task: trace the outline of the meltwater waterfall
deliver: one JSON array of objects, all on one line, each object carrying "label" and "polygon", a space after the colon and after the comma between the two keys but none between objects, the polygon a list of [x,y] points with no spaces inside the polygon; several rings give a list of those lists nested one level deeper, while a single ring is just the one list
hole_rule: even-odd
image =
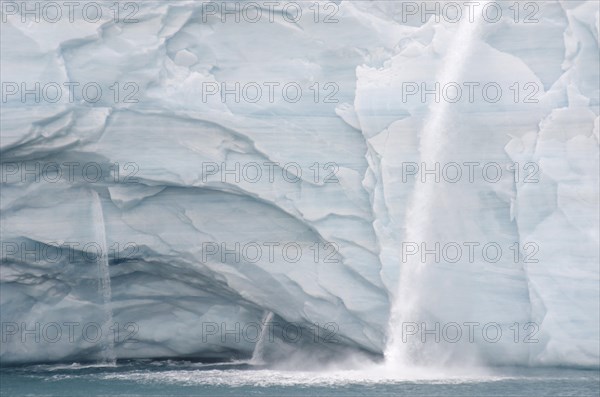
[{"label": "meltwater waterfall", "polygon": [[[103,17],[94,23],[81,8],[63,7],[61,21],[53,21],[55,7],[4,1],[1,37],[3,84],[0,201],[0,285],[1,365],[146,359],[187,359],[228,362],[243,357],[262,367],[298,370],[366,367],[373,357],[374,374],[440,373],[473,359],[472,367],[527,366],[598,367],[600,332],[598,173],[600,80],[597,1],[351,1],[284,2],[266,8],[242,1],[238,12],[223,2],[134,1],[117,11],[114,2],[97,2]],[[483,257],[485,246],[503,248],[497,262]],[[123,242],[120,258],[112,250]]]},{"label": "meltwater waterfall", "polygon": [[261,323],[262,327],[261,333],[257,342],[254,349],[252,357],[250,362],[255,365],[260,365],[265,364],[265,356],[264,352],[266,343],[268,343],[269,333],[269,323],[271,323],[275,314],[271,311],[264,313],[264,315]]},{"label": "meltwater waterfall", "polygon": [[[427,282],[423,272],[427,265],[420,255],[413,255],[401,264],[398,288],[391,310],[388,342],[385,351],[386,364],[390,369],[402,371],[402,369],[414,364],[431,365],[441,357],[436,353],[427,353],[424,349],[431,349],[431,344],[421,343],[420,334],[407,339],[404,334],[408,324],[421,324],[421,320],[433,313],[421,313],[420,298],[430,290],[437,287]],[[433,213],[434,207],[442,201],[460,201],[461,197],[453,197],[453,191],[449,192],[441,185],[434,181],[416,182],[406,217],[406,242],[428,243],[430,247],[435,244],[436,228],[440,228]],[[433,165],[448,160],[448,155],[445,150],[451,151],[452,145],[461,142],[453,142],[451,136],[456,133],[448,122],[455,108],[448,100],[430,105],[429,112],[419,136],[419,152],[421,164]],[[474,43],[480,31],[481,17],[475,17],[472,22],[465,18],[460,24],[446,51],[442,61],[443,67],[434,79],[442,84],[459,81],[463,77],[468,58],[472,55]]]},{"label": "meltwater waterfall", "polygon": [[112,295],[108,256],[108,247],[102,206],[100,198],[96,191],[92,191],[93,199],[92,208],[93,214],[92,218],[94,222],[94,234],[100,247],[100,254],[97,258],[98,272],[98,288],[103,308],[102,331],[102,346],[101,361],[106,364],[114,364],[116,361],[116,356],[114,350],[114,341],[111,329],[113,322],[112,307],[111,309],[112,299]]}]

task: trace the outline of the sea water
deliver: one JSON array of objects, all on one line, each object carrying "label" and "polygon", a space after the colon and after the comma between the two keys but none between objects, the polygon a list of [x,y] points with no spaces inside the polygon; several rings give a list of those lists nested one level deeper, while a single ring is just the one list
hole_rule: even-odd
[{"label": "sea water", "polygon": [[418,375],[388,374],[377,371],[377,367],[360,370],[303,372],[278,370],[250,365],[246,362],[222,363],[200,363],[188,361],[154,360],[120,361],[113,366],[80,364],[44,365],[4,368],[0,370],[0,396],[110,396],[114,395],[137,396],[210,396],[218,395],[231,396],[301,396],[308,395],[331,396],[585,396],[600,396],[600,374],[598,370],[567,369],[496,368],[459,376],[430,374]]}]

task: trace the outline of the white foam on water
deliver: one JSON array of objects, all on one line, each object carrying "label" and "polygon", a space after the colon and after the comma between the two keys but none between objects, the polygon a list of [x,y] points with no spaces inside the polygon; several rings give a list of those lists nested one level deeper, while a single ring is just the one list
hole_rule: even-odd
[{"label": "white foam on water", "polygon": [[447,373],[443,374],[421,369],[417,369],[400,374],[386,371],[383,367],[375,367],[369,370],[351,370],[326,372],[290,371],[284,371],[264,369],[258,370],[199,370],[183,371],[179,370],[156,372],[138,371],[127,373],[114,373],[101,375],[101,379],[110,380],[133,381],[144,383],[158,383],[238,387],[243,386],[268,387],[275,386],[294,386],[298,385],[311,386],[328,386],[358,384],[364,385],[375,384],[390,384],[406,382],[453,384],[500,380],[505,378],[496,376],[474,374],[472,375]]}]

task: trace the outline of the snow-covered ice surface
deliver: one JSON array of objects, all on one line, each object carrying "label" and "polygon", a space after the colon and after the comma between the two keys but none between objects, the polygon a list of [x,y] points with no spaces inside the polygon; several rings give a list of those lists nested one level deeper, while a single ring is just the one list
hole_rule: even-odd
[{"label": "snow-covered ice surface", "polygon": [[[304,15],[294,24],[279,11],[254,23],[230,19],[224,23],[199,1],[138,2],[133,23],[114,22],[111,2],[103,3],[103,19],[95,24],[76,15],[53,23],[22,22],[20,14],[2,8],[1,63],[3,88],[1,145],[2,163],[1,216],[2,250],[0,319],[3,325],[2,364],[157,357],[290,359],[294,366],[311,358],[339,358],[358,353],[423,364],[463,362],[467,357],[478,364],[593,367],[600,365],[599,190],[599,7],[597,1],[539,1],[515,17],[512,2],[497,2],[503,12],[500,21],[430,19],[423,23],[418,16],[405,19],[407,1],[343,1],[321,10],[317,23],[312,2],[297,2]],[[421,343],[418,335],[405,344],[401,332],[407,323],[430,324],[498,323],[504,337],[495,344],[480,335],[454,343]],[[404,244],[495,243],[504,251],[499,261],[484,260],[479,249],[471,262],[465,255],[455,262],[414,255],[403,261]],[[422,183],[422,173],[408,173],[407,163],[428,166],[471,163],[499,165],[502,176],[490,183],[476,167],[473,181],[465,174],[458,182]],[[8,92],[26,82],[28,88],[53,82],[97,83],[103,90],[98,102],[87,101],[76,86],[72,102],[66,89],[56,103]],[[456,83],[479,82],[473,101],[404,95],[409,83]],[[265,319],[304,330],[303,336],[265,342],[263,332],[235,339],[236,327],[251,332]],[[240,97],[208,95],[207,90],[237,82],[248,89]],[[492,81],[503,90],[498,102],[483,100],[481,86]],[[281,87],[293,81],[304,94],[295,102],[282,94]],[[104,249],[104,254],[90,260],[83,247],[91,243]],[[101,324],[102,338],[82,334],[83,326]],[[61,165],[62,177],[38,176],[55,163]],[[250,250],[222,255],[221,244],[234,249],[236,242]],[[253,104],[253,84],[262,86],[263,97]],[[50,323],[57,323],[64,335],[54,341]],[[120,323],[119,335],[107,335],[111,323]],[[270,100],[265,82],[277,82]],[[262,247],[262,256],[253,262],[255,245]],[[77,323],[71,339],[66,322]],[[535,343],[522,343],[533,330]],[[333,10],[332,24],[322,21]],[[523,21],[534,10],[531,24]],[[224,328],[234,332],[223,339]]]}]

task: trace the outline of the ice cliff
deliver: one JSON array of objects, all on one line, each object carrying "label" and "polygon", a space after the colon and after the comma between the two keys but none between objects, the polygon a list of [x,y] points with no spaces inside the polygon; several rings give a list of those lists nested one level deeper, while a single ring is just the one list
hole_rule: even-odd
[{"label": "ice cliff", "polygon": [[[318,339],[320,353],[349,350],[382,355],[406,322],[500,324],[505,336],[498,344],[482,340],[441,348],[449,361],[466,352],[489,364],[599,366],[599,61],[599,10],[596,1],[532,2],[515,17],[513,2],[496,2],[503,15],[496,21],[453,22],[430,14],[425,21],[402,1],[321,3],[317,21],[314,2],[297,2],[302,18],[280,3],[254,23],[230,13],[223,23],[221,4],[186,1],[134,3],[115,20],[111,2],[102,3],[103,17],[94,23],[75,9],[73,21],[64,16],[57,23],[37,22],[3,2],[1,45],[2,91],[1,287],[2,363],[145,357],[250,358],[261,338],[247,335],[236,340],[234,333],[269,318],[304,329],[302,341],[282,341],[291,350],[302,350]],[[477,250],[473,261],[406,255],[407,244],[496,243],[504,251],[499,261],[484,260]],[[436,165],[459,164],[464,175],[457,183],[431,181],[422,166],[434,171]],[[456,82],[465,96],[455,103],[447,98],[451,91],[422,96],[422,82],[429,88]],[[514,343],[512,324],[537,326],[534,344]],[[102,324],[103,338],[89,342],[80,331],[88,323]],[[482,96],[482,86],[492,81],[504,91],[496,101]],[[498,179],[482,178],[481,164],[496,164],[502,171]],[[65,322],[74,323],[72,340],[64,336],[53,342],[55,322],[66,332]],[[470,102],[464,82],[477,82]],[[469,181],[464,163],[478,163]],[[91,260],[86,243],[103,251]],[[40,83],[39,93],[23,95],[22,88],[34,89]],[[120,323],[119,337],[114,338],[112,324]],[[435,350],[415,355],[426,361]],[[221,326],[235,331],[223,339]],[[258,84],[263,96],[254,102]],[[322,335],[336,336],[333,344]]]}]

